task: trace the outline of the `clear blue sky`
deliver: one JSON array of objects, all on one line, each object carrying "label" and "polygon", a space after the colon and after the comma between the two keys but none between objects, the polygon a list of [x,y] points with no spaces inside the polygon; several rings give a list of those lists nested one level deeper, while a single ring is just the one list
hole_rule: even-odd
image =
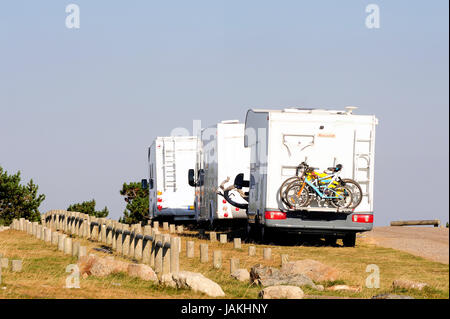
[{"label": "clear blue sky", "polygon": [[[10,172],[21,170],[25,180],[33,178],[47,197],[40,210],[65,209],[71,203],[95,198],[100,208],[107,205],[113,218],[121,217],[125,204],[119,193],[123,181],[138,181],[147,175],[147,149],[155,135],[168,135],[173,127],[192,127],[192,119],[201,119],[205,126],[224,119],[243,119],[249,107],[282,107],[295,106],[333,108],[356,105],[360,114],[376,114],[380,121],[376,141],[375,225],[386,225],[392,219],[437,218],[448,221],[449,111],[448,0],[422,1],[266,1],[260,0],[228,1],[32,1],[4,0],[0,4],[0,165]],[[366,7],[370,2],[380,6],[380,29],[369,29],[365,27]],[[70,2],[80,6],[80,29],[67,29],[65,8]]]}]

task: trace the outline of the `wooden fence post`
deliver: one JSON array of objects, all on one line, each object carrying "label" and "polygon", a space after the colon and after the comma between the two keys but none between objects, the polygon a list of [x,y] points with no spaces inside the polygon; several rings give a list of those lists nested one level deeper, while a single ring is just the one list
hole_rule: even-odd
[{"label": "wooden fence post", "polygon": [[213,253],[213,267],[216,269],[220,269],[222,266],[222,252],[219,250],[214,250]]},{"label": "wooden fence post", "polygon": [[162,234],[157,234],[155,237],[155,262],[154,269],[157,274],[161,273],[162,272],[163,264],[163,248],[162,250],[163,243],[163,239]]},{"label": "wooden fence post", "polygon": [[170,235],[168,234],[164,234],[163,237],[163,260],[162,273],[165,274],[170,273],[170,258],[171,254],[170,241]]},{"label": "wooden fence post", "polygon": [[178,249],[180,238],[178,237],[172,237],[170,241],[171,248],[170,251],[170,272],[173,273],[178,273],[179,271],[179,249]]},{"label": "wooden fence post", "polygon": [[195,250],[195,242],[193,241],[187,241],[186,244],[186,257],[189,258],[194,258]]},{"label": "wooden fence post", "polygon": [[205,263],[208,262],[208,244],[200,244],[200,261],[201,263]]}]

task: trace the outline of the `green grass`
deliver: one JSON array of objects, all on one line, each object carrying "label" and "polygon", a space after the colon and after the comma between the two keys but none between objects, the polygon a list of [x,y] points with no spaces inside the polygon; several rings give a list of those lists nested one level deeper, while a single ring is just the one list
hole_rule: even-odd
[{"label": "green grass", "polygon": [[[352,298],[370,298],[377,294],[392,293],[411,296],[415,298],[449,298],[449,266],[389,248],[384,248],[358,241],[356,248],[319,246],[320,247],[299,246],[256,245],[257,256],[249,257],[247,253],[249,243],[242,243],[242,249],[234,250],[232,242],[225,244],[213,243],[193,237],[188,233],[182,237],[182,251],[180,255],[180,270],[199,272],[219,284],[226,294],[226,298],[257,298],[261,288],[252,284],[239,282],[229,276],[229,258],[240,258],[240,268],[250,269],[255,263],[280,268],[281,254],[289,254],[289,260],[313,259],[338,269],[340,274],[335,281],[317,282],[325,287],[325,291],[319,291],[306,287],[301,287],[309,297],[320,296]],[[91,277],[81,279],[81,289],[70,289],[64,288],[67,275],[65,271],[67,265],[76,263],[76,258],[65,255],[56,248],[22,232],[9,230],[0,233],[0,252],[10,259],[23,259],[23,273],[13,273],[8,269],[4,269],[2,286],[7,288],[0,290],[0,298],[178,298],[182,299],[195,298],[207,298],[208,296],[188,290],[165,287],[121,274],[115,274],[104,277]],[[371,289],[364,287],[367,275],[366,268],[368,264],[377,264],[380,270],[380,289]],[[396,279],[407,279],[419,282],[426,282],[429,286],[422,290],[392,290],[392,282]],[[199,263],[199,243],[209,243],[209,263]],[[327,288],[337,284],[362,287],[360,292],[338,291],[328,291]],[[215,249],[221,249],[223,262],[221,270],[212,268],[212,254]],[[189,260],[185,255],[185,240],[195,240],[195,258]],[[108,254],[92,250],[102,244],[80,239],[76,239],[88,247],[89,252],[103,257]],[[272,260],[266,262],[262,257],[262,247],[272,247]],[[116,259],[123,259],[116,254]]]}]

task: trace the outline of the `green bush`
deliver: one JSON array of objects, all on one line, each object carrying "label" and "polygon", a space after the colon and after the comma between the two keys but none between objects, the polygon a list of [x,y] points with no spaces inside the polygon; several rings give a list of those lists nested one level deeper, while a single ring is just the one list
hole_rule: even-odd
[{"label": "green bush", "polygon": [[10,176],[7,171],[0,167],[0,225],[10,225],[13,219],[18,218],[25,218],[31,221],[40,221],[40,213],[38,208],[45,198],[43,194],[38,195],[38,186],[34,184],[32,179],[25,185],[21,185],[20,171]]},{"label": "green bush", "polygon": [[98,211],[95,210],[96,203],[94,199],[90,200],[92,201],[87,201],[70,205],[67,209],[67,211],[71,211],[83,213],[92,216],[99,218],[103,218],[108,216],[109,212],[108,208],[105,206],[104,210]]},{"label": "green bush", "polygon": [[126,208],[124,212],[124,216],[120,218],[120,222],[129,224],[133,224],[141,222],[147,219],[149,215],[149,197],[148,190],[141,189],[141,184],[137,182],[132,182],[128,184],[124,183],[120,193],[124,198],[125,202],[127,202]]}]

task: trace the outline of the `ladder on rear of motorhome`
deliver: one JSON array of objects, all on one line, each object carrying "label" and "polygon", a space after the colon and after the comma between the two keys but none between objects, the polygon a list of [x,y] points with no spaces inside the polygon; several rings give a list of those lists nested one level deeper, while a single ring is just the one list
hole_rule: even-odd
[{"label": "ladder on rear of motorhome", "polygon": [[[362,196],[367,198],[369,205],[371,202],[370,191],[371,173],[373,145],[373,133],[371,129],[369,139],[363,138],[359,138],[355,129],[354,134],[354,147],[353,151],[354,155],[353,176],[352,178],[356,181],[362,186],[363,192]],[[359,172],[365,172],[361,178]],[[361,161],[365,163],[365,165],[361,165]]]},{"label": "ladder on rear of motorhome", "polygon": [[163,159],[164,159],[163,163],[164,177],[164,191],[167,191],[169,188],[176,192],[176,154],[175,149],[176,151],[175,139],[164,140]]}]

